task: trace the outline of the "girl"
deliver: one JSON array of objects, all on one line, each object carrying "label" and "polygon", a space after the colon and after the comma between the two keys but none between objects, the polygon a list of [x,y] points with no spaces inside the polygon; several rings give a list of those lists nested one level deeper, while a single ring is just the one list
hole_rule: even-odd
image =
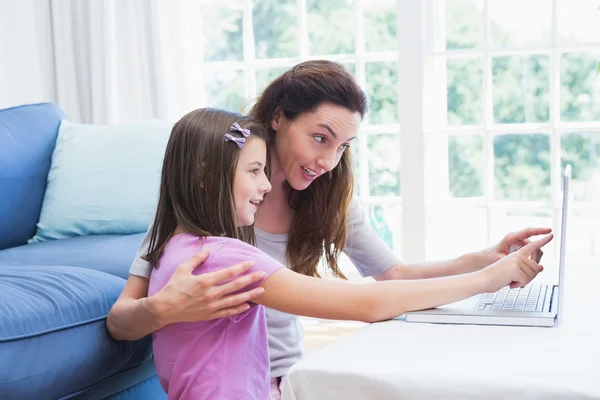
[{"label": "girl", "polygon": [[[495,291],[515,281],[524,286],[542,270],[529,256],[552,239],[552,234],[532,243],[485,269],[453,277],[409,282],[393,281],[358,284],[314,278],[293,272],[254,246],[255,238],[252,226],[259,206],[271,188],[267,175],[267,134],[263,127],[238,114],[212,109],[200,109],[187,114],[173,128],[164,159],[159,200],[155,221],[150,234],[149,249],[144,258],[154,267],[151,273],[148,292],[150,297],[161,291],[177,271],[179,265],[204,248],[211,254],[193,274],[214,272],[226,266],[250,259],[255,262],[250,272],[257,273],[261,280],[243,289],[247,291],[259,285],[265,290],[246,311],[234,316],[196,322],[179,322],[168,324],[153,334],[155,357],[159,378],[170,399],[269,399],[270,376],[267,328],[264,306],[287,313],[321,318],[356,320],[372,322],[399,316],[406,311],[432,307],[456,301],[484,292]],[[416,296],[428,291],[431,296]]]}]

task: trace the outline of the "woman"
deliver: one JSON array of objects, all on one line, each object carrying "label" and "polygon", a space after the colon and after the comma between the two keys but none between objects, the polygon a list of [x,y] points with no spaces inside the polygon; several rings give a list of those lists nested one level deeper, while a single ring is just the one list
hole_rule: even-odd
[{"label": "woman", "polygon": [[[361,122],[366,112],[366,96],[349,73],[336,63],[325,61],[309,61],[297,65],[273,81],[262,94],[249,115],[264,125],[270,136],[270,178],[272,189],[261,205],[255,220],[257,247],[289,268],[306,275],[318,276],[317,265],[324,252],[328,267],[335,276],[344,277],[337,263],[338,252],[345,251],[363,276],[371,276],[378,280],[400,279],[404,280],[443,277],[476,271],[494,263],[509,253],[510,245],[523,246],[531,236],[550,233],[550,229],[532,228],[509,234],[496,246],[448,261],[410,265],[402,263],[377,235],[366,219],[358,201],[352,197],[353,183],[349,146],[358,133]],[[244,275],[234,280],[229,279],[244,273],[249,267],[247,262],[213,273],[193,277],[191,271],[206,258],[206,254],[200,254],[182,264],[161,291],[148,298],[148,278],[152,267],[140,257],[148,250],[148,233],[139,248],[125,288],[108,316],[107,327],[116,340],[134,340],[151,333],[170,323],[205,320],[236,314],[248,308],[246,303],[262,293],[260,288],[230,297],[226,296],[262,279],[256,274]],[[271,377],[282,377],[301,356],[301,327],[295,316],[267,308]],[[430,290],[425,283],[415,295],[422,299],[437,299],[444,289]],[[532,260],[538,263],[541,252]],[[529,282],[515,282],[519,287]]]}]

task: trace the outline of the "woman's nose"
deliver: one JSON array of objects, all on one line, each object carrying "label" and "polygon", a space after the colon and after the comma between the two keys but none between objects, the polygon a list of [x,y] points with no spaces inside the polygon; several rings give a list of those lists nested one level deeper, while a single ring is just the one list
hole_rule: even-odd
[{"label": "woman's nose", "polygon": [[335,166],[336,164],[336,158],[337,154],[326,154],[318,159],[317,164],[323,171],[316,171],[320,173],[331,171]]}]

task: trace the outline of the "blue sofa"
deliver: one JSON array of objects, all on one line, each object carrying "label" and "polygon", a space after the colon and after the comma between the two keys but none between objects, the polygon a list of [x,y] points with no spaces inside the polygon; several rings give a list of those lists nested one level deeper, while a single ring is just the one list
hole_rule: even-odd
[{"label": "blue sofa", "polygon": [[83,236],[28,244],[28,240],[34,235],[41,210],[53,151],[60,123],[66,116],[58,106],[47,102],[0,110],[0,399],[65,399],[69,398],[96,399],[166,399],[156,376],[150,336],[135,342],[116,342],[110,337],[105,326],[106,316],[123,288],[130,264],[143,234]]}]

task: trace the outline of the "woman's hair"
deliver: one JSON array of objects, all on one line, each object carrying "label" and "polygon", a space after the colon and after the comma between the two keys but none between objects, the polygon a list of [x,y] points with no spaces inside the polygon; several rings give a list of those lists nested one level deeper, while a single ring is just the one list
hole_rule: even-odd
[{"label": "woman's hair", "polygon": [[159,199],[154,223],[152,228],[148,250],[143,258],[155,266],[162,255],[165,246],[179,226],[186,232],[200,237],[215,236],[224,236],[238,239],[254,245],[255,238],[252,226],[240,227],[236,224],[234,200],[232,190],[235,172],[241,149],[232,141],[225,142],[225,135],[229,134],[236,138],[244,137],[240,132],[229,131],[233,124],[237,122],[242,129],[249,129],[251,133],[247,140],[266,140],[267,134],[263,126],[240,114],[217,109],[203,108],[191,112],[183,117],[173,126],[164,157],[161,178]]},{"label": "woman's hair", "polygon": [[[351,153],[346,150],[336,168],[316,179],[306,190],[298,191],[291,189],[288,201],[295,214],[289,235],[286,256],[290,268],[299,273],[311,276],[319,276],[317,269],[318,263],[324,251],[329,268],[335,276],[345,278],[338,265],[337,260],[340,252],[344,247],[346,239],[346,227],[348,211],[353,192],[353,179]],[[289,120],[293,120],[303,113],[315,111],[320,105],[327,103],[343,107],[354,113],[358,112],[362,119],[367,111],[367,100],[365,94],[347,70],[337,63],[329,61],[316,60],[300,63],[273,81],[259,97],[249,114],[267,129],[270,139],[273,140],[276,133],[271,126],[272,121],[279,111]]]}]

